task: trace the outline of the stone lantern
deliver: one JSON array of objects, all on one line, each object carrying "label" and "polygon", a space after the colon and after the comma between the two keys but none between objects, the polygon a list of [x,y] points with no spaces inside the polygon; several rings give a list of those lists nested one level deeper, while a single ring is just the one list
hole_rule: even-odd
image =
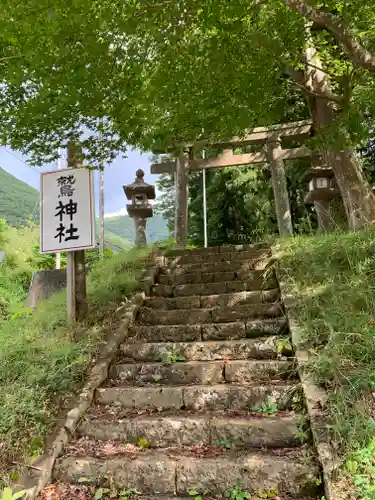
[{"label": "stone lantern", "polygon": [[304,180],[308,182],[309,190],[305,198],[305,203],[314,205],[317,214],[318,222],[318,232],[325,232],[330,230],[330,204],[331,200],[338,196],[339,192],[334,176],[333,170],[327,166],[315,166],[304,176]]},{"label": "stone lantern", "polygon": [[152,205],[148,201],[155,198],[155,189],[154,185],[151,185],[144,182],[144,172],[140,168],[136,173],[136,178],[134,183],[122,187],[128,200],[131,200],[131,204],[127,204],[127,209],[128,215],[134,219],[136,232],[136,237],[135,242],[136,246],[141,246],[147,244],[146,234],[145,230],[146,226],[147,218],[152,217],[153,213]]}]

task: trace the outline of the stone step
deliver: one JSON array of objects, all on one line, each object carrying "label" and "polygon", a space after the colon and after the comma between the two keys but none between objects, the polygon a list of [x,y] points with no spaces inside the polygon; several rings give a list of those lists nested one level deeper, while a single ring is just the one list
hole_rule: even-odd
[{"label": "stone step", "polygon": [[145,300],[144,306],[159,309],[182,309],[224,307],[231,305],[250,304],[255,304],[269,302],[274,302],[280,298],[280,293],[279,289],[275,289],[271,290],[242,292],[237,292],[225,294],[208,295],[200,296],[192,296],[168,298],[164,297],[153,297]]},{"label": "stone step", "polygon": [[294,414],[277,416],[257,416],[251,413],[236,417],[195,414],[159,416],[155,415],[130,418],[115,418],[109,413],[98,418],[87,418],[80,425],[77,431],[80,436],[86,436],[103,441],[113,441],[136,444],[139,438],[145,439],[151,448],[164,448],[178,446],[192,446],[197,445],[220,446],[220,442],[225,442],[225,447],[238,448],[272,448],[293,447],[299,445],[297,419]]},{"label": "stone step", "polygon": [[238,280],[218,282],[203,283],[176,285],[171,285],[155,284],[151,290],[151,295],[159,297],[177,297],[213,295],[247,291],[262,291],[277,288],[278,284],[274,279],[264,282],[261,280],[256,279],[254,280]]},{"label": "stone step", "polygon": [[187,342],[205,340],[238,340],[248,338],[254,338],[267,335],[271,336],[286,333],[288,330],[287,320],[283,317],[269,319],[262,319],[243,321],[228,323],[213,323],[189,325],[184,324],[172,325],[147,325],[147,326],[136,324],[130,329],[129,336],[132,341],[167,342]]},{"label": "stone step", "polygon": [[102,405],[110,405],[127,409],[155,409],[159,411],[168,410],[178,410],[182,409],[200,411],[212,410],[217,411],[224,410],[247,410],[269,404],[276,405],[280,410],[291,409],[296,394],[300,392],[300,385],[283,382],[281,383],[272,383],[265,385],[231,384],[183,386],[112,387],[99,388],[95,394],[95,403]]},{"label": "stone step", "polygon": [[197,361],[179,362],[168,365],[160,363],[121,363],[113,365],[109,371],[109,376],[121,384],[144,385],[149,384],[190,385],[203,384],[208,385],[222,383],[252,383],[291,378],[295,372],[294,360],[235,360],[230,362],[222,361]]},{"label": "stone step", "polygon": [[288,337],[271,336],[252,339],[221,341],[179,342],[175,343],[161,342],[152,343],[138,342],[129,342],[125,343],[120,346],[121,353],[124,357],[124,361],[160,361],[166,363],[171,362],[175,359],[183,361],[203,361],[226,360],[265,359],[275,359],[280,354],[284,356],[291,356],[293,353],[291,345]]},{"label": "stone step", "polygon": [[282,316],[283,312],[281,303],[277,302],[271,303],[238,305],[223,307],[192,309],[175,309],[173,310],[142,307],[139,312],[137,319],[139,324],[148,325],[176,325],[180,324],[187,325],[195,325],[205,323],[223,323],[228,322],[243,321],[254,318],[272,318]]},{"label": "stone step", "polygon": [[210,273],[205,272],[201,273],[197,272],[193,273],[188,273],[176,275],[159,275],[158,280],[159,284],[178,286],[178,285],[201,284],[236,281],[245,281],[249,283],[253,283],[253,289],[258,290],[269,288],[277,287],[277,282],[274,270],[260,271],[254,270],[248,271],[236,270],[231,270],[226,272],[215,271]]},{"label": "stone step", "polygon": [[267,257],[250,260],[245,259],[243,260],[201,263],[185,264],[181,265],[177,264],[173,266],[162,266],[160,269],[160,273],[164,275],[174,275],[172,276],[194,273],[204,273],[227,272],[241,272],[243,273],[251,271],[264,271],[270,262],[270,257]]},{"label": "stone step", "polygon": [[191,248],[175,249],[169,250],[167,256],[172,257],[188,255],[199,255],[223,253],[247,251],[252,250],[256,251],[263,250],[270,250],[269,244],[262,242],[252,244],[236,244],[216,246],[203,247],[195,248]]},{"label": "stone step", "polygon": [[54,475],[60,481],[85,484],[85,478],[88,484],[94,479],[99,486],[109,484],[105,478],[111,477],[111,484],[116,488],[136,489],[141,494],[187,495],[192,486],[200,492],[209,491],[211,495],[219,494],[230,488],[234,487],[239,479],[243,489],[253,493],[274,489],[281,495],[286,493],[298,496],[315,489],[318,470],[316,464],[309,461],[306,456],[295,457],[286,455],[278,456],[262,453],[227,452],[213,458],[198,458],[176,447],[175,451],[152,450],[140,451],[137,455],[124,453],[116,456],[91,457],[86,455],[76,456],[66,456],[57,460]]},{"label": "stone step", "polygon": [[228,250],[220,252],[194,253],[187,251],[181,255],[177,256],[167,256],[165,259],[168,265],[173,264],[173,265],[190,264],[200,262],[204,263],[213,262],[218,262],[242,260],[251,260],[268,257],[271,253],[270,249],[261,249],[239,250],[238,251],[232,250]]}]

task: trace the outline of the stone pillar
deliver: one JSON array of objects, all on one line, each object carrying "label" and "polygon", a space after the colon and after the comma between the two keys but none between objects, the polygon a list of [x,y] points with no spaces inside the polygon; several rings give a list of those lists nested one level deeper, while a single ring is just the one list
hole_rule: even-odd
[{"label": "stone pillar", "polygon": [[287,187],[287,183],[284,166],[284,162],[281,156],[282,150],[279,137],[274,137],[267,142],[268,155],[268,159],[271,168],[272,184],[274,193],[277,219],[280,236],[289,236],[293,234],[292,220]]},{"label": "stone pillar", "polygon": [[187,151],[181,150],[176,167],[176,201],[175,224],[175,238],[178,245],[184,247],[186,246],[188,237],[188,179],[189,155]]},{"label": "stone pillar", "polygon": [[136,231],[135,244],[137,246],[143,246],[147,245],[146,230],[146,228],[147,218],[143,217],[134,216],[135,230]]}]

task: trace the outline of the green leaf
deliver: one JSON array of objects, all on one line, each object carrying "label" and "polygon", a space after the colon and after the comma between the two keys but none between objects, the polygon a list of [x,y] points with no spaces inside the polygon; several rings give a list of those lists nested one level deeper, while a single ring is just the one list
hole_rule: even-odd
[{"label": "green leaf", "polygon": [[95,500],[101,500],[103,498],[104,494],[104,489],[102,488],[98,488],[100,489],[96,490],[95,495]]},{"label": "green leaf", "polygon": [[78,483],[91,483],[93,482],[93,478],[82,476],[83,477],[79,477],[77,480]]},{"label": "green leaf", "polygon": [[188,491],[189,496],[195,496],[199,494],[197,490],[194,488],[190,488]]},{"label": "green leaf", "polygon": [[16,500],[20,499],[26,494],[26,490],[23,490],[13,494],[12,499],[12,500]]},{"label": "green leaf", "polygon": [[12,490],[8,487],[6,487],[3,492],[2,495],[2,500],[12,500]]}]

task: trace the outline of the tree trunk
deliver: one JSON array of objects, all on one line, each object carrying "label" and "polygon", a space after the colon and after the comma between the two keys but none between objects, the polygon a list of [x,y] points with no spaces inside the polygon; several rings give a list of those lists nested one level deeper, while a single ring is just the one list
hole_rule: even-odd
[{"label": "tree trunk", "polygon": [[[341,194],[347,216],[349,229],[354,230],[374,225],[375,221],[375,196],[369,184],[365,178],[361,167],[353,152],[348,148],[338,151],[333,151],[329,148],[324,150],[323,153],[327,163],[333,170],[337,184]],[[327,98],[316,96],[311,96],[310,100],[313,122],[313,126],[316,132],[321,132],[332,123],[335,117],[334,103]],[[306,50],[307,62],[313,63],[313,67],[308,68],[307,73],[312,92],[320,95],[324,95],[328,88],[328,84],[326,74],[318,69],[321,64],[314,47],[311,47]]]}]

